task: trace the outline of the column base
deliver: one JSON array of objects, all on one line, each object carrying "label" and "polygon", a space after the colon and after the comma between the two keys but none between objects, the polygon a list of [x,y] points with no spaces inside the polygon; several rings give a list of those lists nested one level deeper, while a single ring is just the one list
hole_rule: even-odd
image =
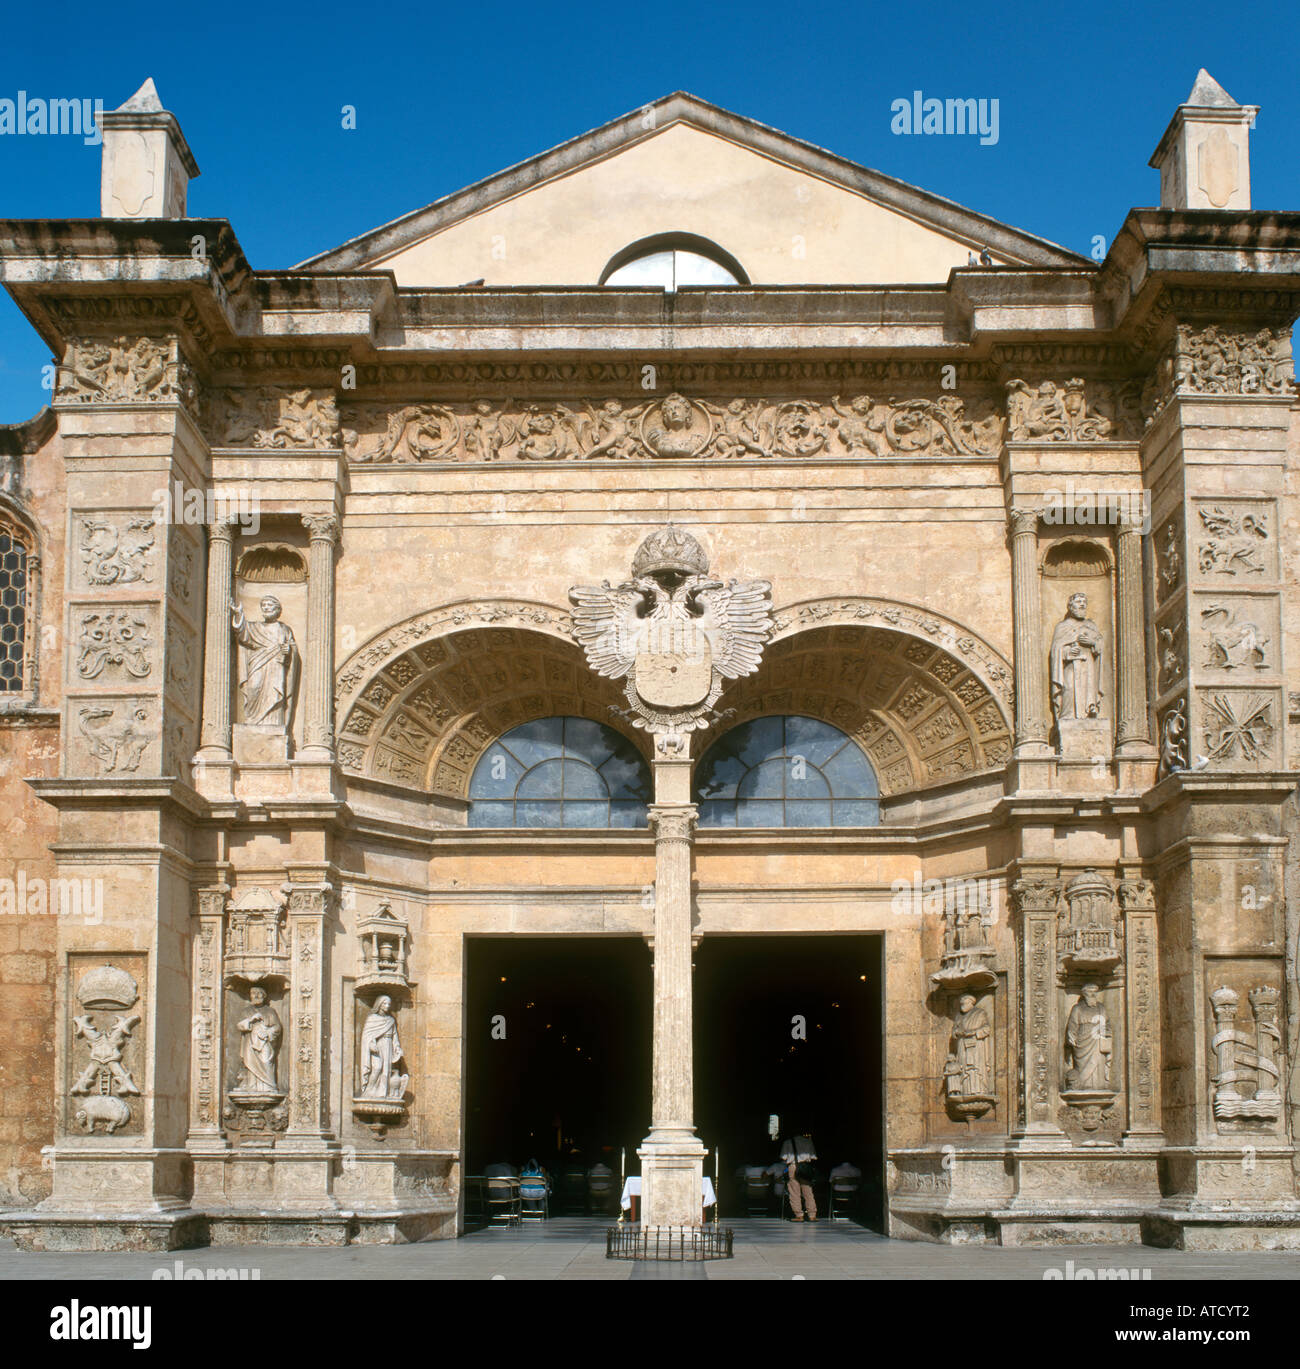
[{"label": "column base", "polygon": [[698,1227],[703,1225],[702,1189],[705,1148],[692,1131],[663,1128],[652,1132],[637,1151],[642,1163],[642,1229]]}]

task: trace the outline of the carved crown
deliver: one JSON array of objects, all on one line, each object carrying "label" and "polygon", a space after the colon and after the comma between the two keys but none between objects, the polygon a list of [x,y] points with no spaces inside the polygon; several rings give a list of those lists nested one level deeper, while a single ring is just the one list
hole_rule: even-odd
[{"label": "carved crown", "polygon": [[704,575],[708,569],[708,559],[700,543],[690,534],[677,529],[671,524],[650,534],[639,547],[632,562],[632,574],[639,577],[665,571]]},{"label": "carved crown", "polygon": [[76,998],[87,1008],[117,1008],[125,1010],[133,1005],[138,997],[138,987],[133,977],[125,971],[109,963],[92,969],[81,980],[76,990]]}]

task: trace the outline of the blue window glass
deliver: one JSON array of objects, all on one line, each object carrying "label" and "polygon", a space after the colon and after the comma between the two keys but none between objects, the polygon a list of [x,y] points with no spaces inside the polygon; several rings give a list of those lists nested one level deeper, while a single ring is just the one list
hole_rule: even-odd
[{"label": "blue window glass", "polygon": [[615,730],[592,720],[575,717],[553,717],[533,721],[512,729],[489,747],[476,766],[470,784],[470,827],[582,828],[645,827],[652,786],[648,765],[633,745]]},{"label": "blue window glass", "polygon": [[817,720],[799,716],[767,716],[742,724],[724,735],[707,750],[695,769],[695,792],[701,827],[824,827],[873,826],[879,823],[879,786],[870,761],[854,741],[838,729]]}]

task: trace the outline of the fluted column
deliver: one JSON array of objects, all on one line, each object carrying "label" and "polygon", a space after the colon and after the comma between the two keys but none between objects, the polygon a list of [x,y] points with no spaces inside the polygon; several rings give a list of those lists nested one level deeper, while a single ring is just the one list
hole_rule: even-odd
[{"label": "fluted column", "polygon": [[232,760],[232,674],[233,642],[230,607],[232,591],[234,526],[231,521],[219,520],[208,525],[208,559],[202,726],[201,733],[201,758],[213,762]]},{"label": "fluted column", "polygon": [[333,713],[334,619],[334,550],[339,534],[339,520],[332,514],[303,514],[303,522],[309,532],[307,631],[304,679],[305,712],[304,721],[304,742],[308,759],[332,759],[335,745]]},{"label": "fluted column", "polygon": [[691,801],[691,768],[684,737],[660,738],[655,766],[655,802],[648,813],[656,844],[655,901],[653,948],[653,1025],[651,1131],[638,1151],[642,1164],[642,1225],[648,1227],[700,1226],[704,1148],[693,1127],[692,842],[697,809]]},{"label": "fluted column", "polygon": [[1117,750],[1150,749],[1150,740],[1145,641],[1145,622],[1142,565],[1141,523],[1131,517],[1123,517],[1117,529],[1117,596],[1118,606],[1116,640],[1117,687],[1119,708]]},{"label": "fluted column", "polygon": [[650,820],[656,839],[655,919],[653,968],[654,1018],[652,1125],[651,1140],[693,1132],[691,884],[691,836],[696,817],[695,805],[651,808]]},{"label": "fluted column", "polygon": [[1011,512],[1015,675],[1016,755],[1049,755],[1046,665],[1042,645],[1041,610],[1037,562],[1037,534],[1038,510],[1016,506]]}]

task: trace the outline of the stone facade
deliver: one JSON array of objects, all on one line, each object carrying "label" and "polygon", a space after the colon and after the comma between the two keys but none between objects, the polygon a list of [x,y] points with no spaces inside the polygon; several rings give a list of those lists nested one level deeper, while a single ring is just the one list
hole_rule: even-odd
[{"label": "stone facade", "polygon": [[[655,949],[655,1125],[642,1153],[656,1222],[689,1222],[700,1152],[691,1119],[690,939],[716,934],[871,932],[884,936],[886,1186],[889,1230],[898,1236],[1013,1244],[1111,1240],[1235,1248],[1300,1247],[1295,1091],[1300,1029],[1294,834],[1300,710],[1288,670],[1300,647],[1296,552],[1300,435],[1288,333],[1300,309],[1300,214],[1250,211],[1242,109],[1200,81],[1161,144],[1162,208],[1132,210],[1100,266],[681,95],[366,238],[292,272],[253,272],[226,222],[180,218],[194,158],[150,85],[109,120],[169,168],[151,209],[122,182],[128,143],[106,138],[103,220],[0,224],[0,275],[59,363],[51,413],[0,434],[0,514],[28,531],[33,555],[24,692],[0,705],[5,876],[88,881],[104,894],[99,917],[0,912],[0,1000],[4,1013],[0,1218],[27,1248],[168,1248],[196,1241],[382,1242],[456,1235],[463,1215],[464,977],[469,934],[643,935]],[[603,227],[583,228],[569,253],[552,228],[575,182],[611,202],[686,156],[763,195],[764,178],[808,190],[799,233],[875,224],[887,243],[876,285],[845,286],[845,246],[753,274],[755,283],[669,294],[598,287]],[[864,749],[880,780],[881,824],[844,830],[697,827],[690,780],[717,704],[731,723],[783,712],[831,722]],[[650,829],[501,831],[466,825],[474,764],[510,726],[551,715],[590,717],[621,729],[655,770]],[[576,588],[623,573],[643,540],[669,522],[689,532],[719,577],[742,582],[722,621],[754,642],[691,696],[594,655]],[[696,226],[744,259],[754,228],[721,193]],[[447,288],[487,260],[498,234],[513,243],[487,285]],[[1187,185],[1213,124],[1210,188]]]}]

